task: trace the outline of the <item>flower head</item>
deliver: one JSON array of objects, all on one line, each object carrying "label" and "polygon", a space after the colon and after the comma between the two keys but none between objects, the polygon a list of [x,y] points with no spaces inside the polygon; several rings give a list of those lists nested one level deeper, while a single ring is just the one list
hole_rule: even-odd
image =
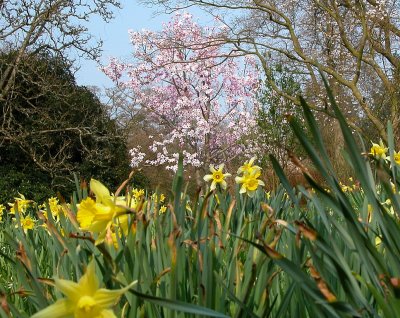
[{"label": "flower head", "polygon": [[58,221],[60,216],[60,211],[61,213],[63,212],[63,208],[62,207],[59,203],[58,199],[55,197],[50,197],[47,202],[49,207],[50,211],[47,210],[47,208],[46,203],[44,203],[38,207],[43,210],[44,210],[44,215],[47,219],[48,218],[48,214],[49,212],[51,213],[54,220],[57,221]]},{"label": "flower head", "polygon": [[31,200],[27,200],[24,195],[19,193],[19,197],[15,197],[15,202],[13,203],[8,203],[8,204],[10,207],[10,214],[15,214],[16,208],[19,213],[25,214],[30,205],[32,205],[34,202]]},{"label": "flower head", "polygon": [[388,150],[388,148],[383,145],[382,139],[379,144],[373,143],[372,142],[372,146],[370,150],[370,154],[376,158],[386,160],[387,158],[386,154]]},{"label": "flower head", "polygon": [[90,184],[90,188],[96,197],[96,201],[89,197],[82,200],[78,207],[77,218],[81,229],[93,232],[99,234],[96,244],[101,243],[104,239],[106,234],[110,227],[120,225],[126,234],[128,227],[128,216],[125,214],[126,208],[118,204],[121,200],[110,195],[109,190],[101,183],[95,179],[91,179]]},{"label": "flower head", "polygon": [[33,315],[32,318],[59,318],[63,317],[86,318],[92,317],[95,318],[112,318],[116,317],[114,313],[110,308],[115,305],[119,298],[124,293],[135,284],[135,282],[124,288],[116,290],[111,290],[100,288],[99,281],[95,273],[95,265],[93,260],[88,265],[86,273],[81,278],[78,283],[62,279],[55,279],[55,286],[67,297],[58,300],[53,304]]},{"label": "flower head", "polygon": [[161,193],[159,196],[157,193],[154,193],[151,197],[151,198],[156,206],[159,203],[164,203],[165,199],[166,198],[164,194]]},{"label": "flower head", "polygon": [[145,195],[145,191],[142,189],[133,188],[132,193],[132,194],[136,201],[140,201],[141,198]]},{"label": "flower head", "polygon": [[400,165],[400,151],[398,152],[394,151],[394,160],[396,164]]},{"label": "flower head", "polygon": [[240,193],[247,193],[248,197],[253,197],[259,185],[263,186],[265,185],[263,181],[258,179],[260,172],[257,170],[253,170],[250,174],[246,174],[246,173],[242,176],[237,176],[235,179],[236,183],[241,184]]},{"label": "flower head", "polygon": [[264,186],[264,182],[258,179],[261,175],[261,168],[253,163],[257,157],[252,157],[250,160],[245,162],[238,170],[238,174],[242,174],[242,176],[237,176],[235,179],[236,183],[241,184],[240,193],[247,193],[248,196],[253,197],[259,185]]},{"label": "flower head", "polygon": [[219,169],[215,169],[213,165],[210,165],[210,170],[211,174],[206,175],[203,177],[204,181],[209,182],[207,181],[212,181],[210,189],[211,191],[215,189],[218,183],[223,189],[226,189],[227,185],[225,178],[231,176],[231,174],[229,173],[223,173],[224,164],[220,164],[218,168]]},{"label": "flower head", "polygon": [[[28,214],[28,216],[20,218],[21,227],[23,228],[24,232],[27,232],[27,230],[31,230],[33,229],[35,224],[35,220],[30,216]],[[18,225],[15,226],[18,227]]]},{"label": "flower head", "polygon": [[245,163],[238,169],[237,174],[242,174],[240,173],[246,174],[250,174],[254,171],[256,170],[259,173],[257,177],[261,174],[261,168],[258,166],[253,164],[256,159],[256,158],[254,155],[249,161],[245,161]]}]

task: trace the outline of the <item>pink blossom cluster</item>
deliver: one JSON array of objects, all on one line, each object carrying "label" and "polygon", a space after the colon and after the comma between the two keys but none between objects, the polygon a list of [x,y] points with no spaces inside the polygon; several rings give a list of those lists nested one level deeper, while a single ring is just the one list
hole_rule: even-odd
[{"label": "pink blossom cluster", "polygon": [[251,155],[252,150],[244,146],[246,139],[254,132],[256,125],[254,115],[257,107],[256,94],[259,84],[259,76],[254,60],[250,57],[241,57],[235,52],[226,50],[222,44],[224,28],[219,26],[205,27],[198,25],[189,13],[177,13],[170,22],[164,24],[161,32],[152,32],[144,30],[140,32],[129,32],[133,47],[134,61],[130,64],[111,60],[110,64],[103,71],[123,89],[130,91],[135,101],[135,107],[139,105],[144,108],[149,119],[163,129],[163,135],[153,137],[149,151],[153,154],[152,159],[146,159],[140,148],[132,148],[132,166],[137,166],[142,162],[153,165],[166,165],[170,169],[175,169],[179,152],[184,153],[184,164],[198,167],[234,157],[246,151],[246,156]]},{"label": "pink blossom cluster", "polygon": [[103,72],[112,80],[115,82],[119,82],[118,81],[121,77],[125,69],[125,65],[118,62],[117,59],[111,57],[109,65],[105,68],[103,68]]}]

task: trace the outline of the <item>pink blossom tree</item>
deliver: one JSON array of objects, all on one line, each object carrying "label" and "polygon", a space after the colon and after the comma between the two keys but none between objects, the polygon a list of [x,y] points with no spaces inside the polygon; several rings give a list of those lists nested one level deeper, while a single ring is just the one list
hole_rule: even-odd
[{"label": "pink blossom tree", "polygon": [[249,139],[256,127],[254,113],[257,103],[255,94],[258,88],[259,77],[254,60],[248,57],[243,57],[237,52],[224,50],[222,42],[218,40],[226,30],[221,26],[203,27],[196,23],[189,13],[179,13],[174,16],[171,21],[165,24],[160,32],[143,31],[130,33],[133,49],[133,63],[122,63],[113,58],[103,70],[122,89],[129,92],[134,101],[131,107],[140,107],[146,110],[148,118],[159,127],[160,136],[147,136],[153,140],[148,150],[135,147],[131,149],[133,167],[141,164],[154,165],[166,165],[167,169],[177,169],[178,151],[184,154],[184,164],[193,166],[197,169],[206,167],[210,163],[226,162],[238,155],[250,156],[254,149]]}]

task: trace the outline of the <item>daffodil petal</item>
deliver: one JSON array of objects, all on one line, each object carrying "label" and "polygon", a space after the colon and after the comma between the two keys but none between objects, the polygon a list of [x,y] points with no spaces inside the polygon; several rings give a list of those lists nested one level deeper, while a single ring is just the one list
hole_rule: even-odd
[{"label": "daffodil petal", "polygon": [[227,187],[227,183],[224,179],[221,183],[221,187],[225,190]]},{"label": "daffodil petal", "polygon": [[105,308],[113,306],[118,300],[120,296],[124,294],[126,292],[138,282],[136,281],[135,281],[123,288],[116,290],[101,289],[97,290],[93,297],[97,304]]},{"label": "daffodil petal", "polygon": [[92,199],[88,197],[80,202],[78,209],[77,216],[77,221],[78,221],[81,228],[82,229],[87,230],[88,228],[91,224],[96,213],[96,205],[93,199]]},{"label": "daffodil petal", "polygon": [[247,191],[247,193],[249,197],[253,197],[256,191]]},{"label": "daffodil petal", "polygon": [[115,218],[115,220],[116,224],[121,228],[125,236],[128,235],[129,223],[129,215],[125,214]]},{"label": "daffodil petal", "polygon": [[216,172],[216,171],[213,165],[211,165],[210,164],[209,169],[212,173]]},{"label": "daffodil petal", "polygon": [[78,282],[81,294],[89,296],[93,296],[98,288],[99,288],[99,281],[96,275],[95,270],[95,264],[93,259],[88,265],[87,268],[86,273],[80,278],[79,282]]},{"label": "daffodil petal", "polygon": [[215,190],[216,186],[216,182],[214,180],[211,184],[210,189],[211,191]]},{"label": "daffodil petal", "polygon": [[243,183],[244,178],[242,177],[235,177],[235,182],[238,183]]},{"label": "daffodil petal", "polygon": [[100,290],[97,290],[93,297],[93,298],[96,302],[96,304],[100,306],[105,308],[112,307],[117,302],[119,298],[124,292],[120,290],[119,290],[118,290],[98,289]]},{"label": "daffodil petal", "polygon": [[247,190],[245,185],[243,184],[241,188],[240,189],[239,193],[246,193]]},{"label": "daffodil petal", "polygon": [[258,166],[252,166],[251,170],[251,174],[254,175],[261,174],[261,168]]},{"label": "daffodil petal", "polygon": [[32,316],[30,317],[33,318],[68,318],[72,317],[75,308],[74,307],[71,302],[64,298],[59,300],[53,304],[38,312]]},{"label": "daffodil petal", "polygon": [[213,178],[211,174],[207,174],[209,175],[205,175],[203,178],[203,180],[207,182],[212,180]]},{"label": "daffodil petal", "polygon": [[90,189],[96,196],[96,201],[99,202],[106,204],[108,204],[111,199],[111,196],[109,191],[100,181],[93,179],[91,179],[90,184]]},{"label": "daffodil petal", "polygon": [[73,301],[76,301],[80,296],[80,291],[79,284],[75,282],[67,280],[61,279],[57,279],[56,277],[55,282],[55,286],[69,299]]},{"label": "daffodil petal", "polygon": [[256,156],[252,157],[249,161],[249,164],[251,167],[256,159]]},{"label": "daffodil petal", "polygon": [[109,206],[102,204],[100,204],[96,203],[96,212],[95,216],[93,220],[96,221],[105,220],[109,220],[113,218],[114,214],[114,209]]},{"label": "daffodil petal", "polygon": [[96,246],[102,243],[103,242],[104,242],[107,232],[107,228],[106,228],[101,232],[100,232],[95,242],[95,244]]},{"label": "daffodil petal", "polygon": [[111,225],[112,221],[112,219],[108,219],[110,220],[97,221],[92,223],[88,230],[94,233],[99,233],[103,232]]},{"label": "daffodil petal", "polygon": [[105,309],[100,312],[100,316],[98,317],[105,318],[117,318],[117,317],[112,310],[108,309]]}]

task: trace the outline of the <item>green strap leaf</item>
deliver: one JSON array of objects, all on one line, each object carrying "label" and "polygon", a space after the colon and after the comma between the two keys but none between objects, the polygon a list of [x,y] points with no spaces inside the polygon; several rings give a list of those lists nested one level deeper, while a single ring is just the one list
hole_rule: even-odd
[{"label": "green strap leaf", "polygon": [[131,288],[129,290],[131,293],[145,301],[147,301],[153,304],[161,306],[172,310],[184,312],[192,314],[196,314],[211,317],[225,318],[229,318],[229,316],[215,311],[211,309],[196,305],[180,301],[167,299],[162,298],[144,294],[139,292],[136,290]]}]

